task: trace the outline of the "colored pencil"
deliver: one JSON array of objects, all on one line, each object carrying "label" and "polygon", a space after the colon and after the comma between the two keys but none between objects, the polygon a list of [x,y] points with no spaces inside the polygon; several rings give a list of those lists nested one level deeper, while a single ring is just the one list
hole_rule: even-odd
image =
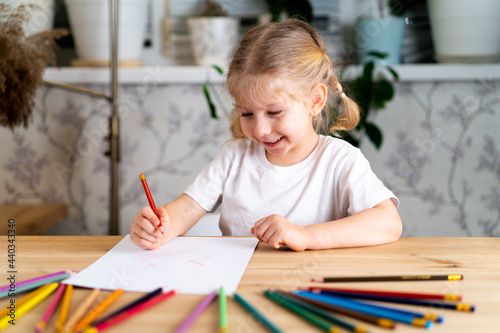
[{"label": "colored pencil", "polygon": [[[26,295],[20,299],[16,302],[16,307],[18,307],[25,303],[25,302],[29,300],[37,294],[47,286],[42,286],[31,292]],[[1,318],[10,312],[11,308],[7,307],[1,311],[0,312],[0,318]]]},{"label": "colored pencil", "polygon": [[323,330],[327,332],[334,333],[341,333],[340,329],[334,325],[330,322],[315,314],[310,311],[287,300],[282,297],[274,292],[267,290],[263,294],[285,308],[294,313],[305,319],[309,322],[315,325]]},{"label": "colored pencil", "polygon": [[[434,313],[425,313],[413,311],[405,310],[397,308],[381,306],[373,303],[368,303],[372,306],[376,308],[380,308],[384,310],[387,310],[406,315],[414,316],[420,318],[426,319],[427,320],[431,320],[438,323],[443,323],[445,318]],[[350,298],[351,299],[366,299],[362,296],[358,297],[358,294],[353,294],[354,296],[343,294],[332,294],[333,295]],[[368,299],[377,301],[377,299],[366,298]],[[324,293],[325,295],[329,295],[330,293]],[[415,301],[410,299],[409,301]],[[372,296],[375,297],[380,297],[378,296]],[[372,297],[371,295],[367,297]]]},{"label": "colored pencil", "polygon": [[473,305],[462,303],[453,303],[441,301],[434,301],[414,299],[410,299],[398,297],[389,297],[374,295],[365,295],[357,293],[340,292],[332,291],[325,291],[320,292],[322,293],[335,295],[352,298],[360,299],[394,303],[412,305],[440,308],[460,311],[473,312],[475,311],[475,306]]},{"label": "colored pencil", "polygon": [[184,321],[175,331],[175,333],[182,333],[186,331],[194,322],[199,315],[204,311],[217,295],[217,291],[214,291],[208,295],[195,309]]},{"label": "colored pencil", "polygon": [[219,290],[219,332],[222,333],[227,333],[228,331],[228,322],[227,305],[227,301],[223,285]]},{"label": "colored pencil", "polygon": [[63,294],[66,287],[66,285],[62,284],[61,284],[58,289],[54,297],[38,324],[36,325],[35,330],[38,333],[40,333],[44,331],[52,316]]},{"label": "colored pencil", "polygon": [[369,295],[375,295],[389,297],[397,297],[415,299],[431,299],[449,301],[461,301],[463,296],[455,294],[438,294],[420,293],[400,292],[396,292],[376,290],[354,289],[337,288],[321,287],[312,286],[307,289],[311,291],[340,292],[355,293]]},{"label": "colored pencil", "polygon": [[77,323],[85,314],[97,298],[101,291],[99,288],[95,288],[87,297],[78,307],[75,311],[69,318],[63,328],[64,332],[68,332],[73,331],[73,328]]},{"label": "colored pencil", "polygon": [[396,312],[389,309],[384,309],[384,307],[376,306],[358,301],[338,296],[331,295],[317,294],[311,292],[297,291],[294,294],[300,295],[322,301],[340,306],[349,308],[390,319],[414,326],[429,328],[433,326],[433,321],[427,320],[423,318]]},{"label": "colored pencil", "polygon": [[[38,293],[32,298],[16,309],[15,317],[18,319],[30,310],[41,302],[53,292],[59,284],[55,282],[50,284],[45,288]],[[13,319],[9,316],[4,316],[0,321],[0,331],[10,325],[9,321]]]},{"label": "colored pencil", "polygon": [[86,315],[74,326],[73,331],[77,332],[83,329],[89,325],[93,321],[105,310],[123,293],[123,289],[121,288],[116,290],[112,293],[100,303],[91,311]]},{"label": "colored pencil", "polygon": [[[158,216],[157,209],[152,196],[145,177],[143,174],[140,174],[140,179],[141,181],[150,206],[154,213]],[[158,226],[161,227],[162,225],[161,220],[161,218]]]},{"label": "colored pencil", "polygon": [[234,295],[234,299],[240,304],[256,318],[259,322],[263,324],[272,332],[277,333],[281,332],[283,331],[271,322],[259,311],[248,302],[242,297],[239,294],[235,293]]},{"label": "colored pencil", "polygon": [[56,330],[57,332],[61,332],[66,322],[67,317],[69,310],[72,295],[73,289],[73,285],[67,285],[62,301],[58,319],[56,326]]},{"label": "colored pencil", "polygon": [[85,330],[85,332],[101,332],[120,323],[121,322],[147,309],[156,305],[170,297],[174,295],[176,291],[172,290],[170,291],[152,298],[145,301],[135,306],[130,308],[116,316],[106,321],[100,323],[90,328]]},{"label": "colored pencil", "polygon": [[[24,285],[26,285],[37,281],[42,280],[70,272],[71,271],[62,271],[58,272],[42,276],[34,278],[27,280],[21,281],[15,284],[16,289]],[[10,289],[11,285],[6,285],[1,287],[0,288],[0,292]]]},{"label": "colored pencil", "polygon": [[160,287],[149,293],[130,303],[117,310],[103,318],[93,323],[93,327],[101,323],[102,322],[107,321],[116,316],[138,305],[143,303],[148,300],[162,293],[164,289]]},{"label": "colored pencil", "polygon": [[343,307],[302,296],[293,293],[290,295],[329,311],[353,318],[384,328],[388,329],[392,329],[396,328],[395,321],[382,317]]},{"label": "colored pencil", "polygon": [[289,294],[280,291],[276,291],[277,294],[286,299],[302,307],[323,318],[343,328],[352,332],[366,333],[369,331],[365,327],[352,324],[341,319],[331,313],[311,304],[294,297]]},{"label": "colored pencil", "polygon": [[[39,279],[33,282],[25,284],[21,286],[15,290],[16,294],[26,292],[47,284],[60,281],[69,277],[74,274],[74,271],[70,271],[72,272],[67,272],[46,278],[42,279]],[[0,292],[0,298],[4,298],[8,295],[9,291],[8,290],[6,291]]]},{"label": "colored pencil", "polygon": [[463,275],[459,274],[451,274],[447,275],[413,275],[391,276],[376,276],[354,277],[325,277],[315,278],[311,280],[314,282],[372,282],[395,281],[419,281],[440,280],[444,280],[455,281],[463,279]]}]

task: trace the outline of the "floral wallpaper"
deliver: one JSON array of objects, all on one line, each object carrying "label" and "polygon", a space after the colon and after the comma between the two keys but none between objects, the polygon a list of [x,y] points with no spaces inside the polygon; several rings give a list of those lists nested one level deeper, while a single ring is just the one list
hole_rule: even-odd
[{"label": "floral wallpaper", "polygon": [[363,143],[362,148],[373,168],[386,185],[394,191],[401,201],[399,210],[404,222],[404,236],[500,236],[500,93],[500,82],[485,79],[477,82],[463,82],[403,83],[398,85],[396,97],[387,109],[379,112],[375,121],[384,129],[385,141],[380,151],[375,151],[367,141]]},{"label": "floral wallpaper", "polygon": [[[379,177],[394,191],[401,201],[399,209],[404,225],[404,236],[500,236],[500,99],[500,82],[485,79],[473,82],[405,82],[397,84],[397,95],[387,108],[375,113],[374,121],[381,127],[385,139],[379,151],[367,140],[363,140],[361,148]],[[107,234],[109,218],[109,159],[106,155],[109,109],[107,101],[44,87],[39,90],[34,115],[29,128],[19,128],[13,133],[4,127],[0,129],[1,150],[0,159],[0,203],[63,201],[69,205],[69,216],[47,232],[53,234]],[[144,173],[157,204],[163,204],[177,197],[209,160],[217,154],[222,144],[228,139],[227,116],[231,104],[218,85],[210,88],[219,90],[217,101],[220,119],[211,119],[200,85],[130,84],[120,86],[119,103],[121,137],[120,190],[120,229],[122,234],[128,233],[133,218],[147,202],[139,178],[139,173]],[[86,87],[106,91],[107,87],[96,85]]]}]

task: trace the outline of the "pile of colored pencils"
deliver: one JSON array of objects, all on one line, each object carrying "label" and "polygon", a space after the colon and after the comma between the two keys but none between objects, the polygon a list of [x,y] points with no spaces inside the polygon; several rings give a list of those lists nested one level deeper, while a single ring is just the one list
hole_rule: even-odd
[{"label": "pile of colored pencils", "polygon": [[159,288],[126,305],[102,319],[96,320],[123,292],[123,288],[114,291],[92,309],[91,308],[101,293],[101,289],[93,289],[83,302],[81,302],[73,313],[69,316],[69,310],[74,286],[57,283],[75,274],[75,271],[63,271],[27,280],[11,285],[0,287],[0,298],[13,297],[20,293],[29,292],[26,296],[16,301],[14,311],[8,306],[0,312],[0,331],[15,324],[13,318],[17,319],[40,303],[55,291],[57,292],[34,329],[36,333],[41,333],[45,330],[60,304],[59,314],[56,324],[56,332],[101,332],[165,300],[175,294],[174,290],[170,291]]},{"label": "pile of colored pencils", "polygon": [[[421,328],[430,328],[435,324],[440,324],[444,322],[444,317],[432,312],[411,311],[397,307],[393,304],[402,304],[469,312],[473,312],[476,308],[472,305],[461,303],[461,295],[396,292],[377,290],[331,288],[316,286],[290,292],[266,290],[263,294],[286,309],[308,321],[314,325],[328,332],[339,332],[343,330],[355,332],[368,332],[367,328],[356,323],[360,321],[388,329],[395,329],[397,322]],[[354,317],[357,321],[353,321],[349,319]],[[393,303],[388,306],[384,303]]]}]

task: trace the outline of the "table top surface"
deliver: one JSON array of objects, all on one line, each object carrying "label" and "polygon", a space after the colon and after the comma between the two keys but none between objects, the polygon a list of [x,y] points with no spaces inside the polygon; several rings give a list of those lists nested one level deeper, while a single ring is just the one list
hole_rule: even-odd
[{"label": "table top surface", "polygon": [[[265,289],[293,290],[313,285],[394,291],[436,293],[450,293],[463,295],[463,302],[475,305],[476,311],[471,313],[448,310],[404,306],[413,311],[431,311],[445,317],[444,323],[433,325],[432,332],[486,332],[500,326],[500,238],[424,238],[412,237],[401,239],[395,243],[370,247],[316,251],[294,252],[286,248],[276,250],[263,243],[259,243],[236,291],[248,300],[286,332],[321,332],[321,330],[270,301],[262,294]],[[102,256],[121,240],[124,236],[17,236],[15,239],[17,282],[66,269],[82,270]],[[205,296],[201,295],[176,295],[166,301],[106,331],[111,333],[118,332],[172,332],[194,309]],[[464,279],[460,281],[429,281],[373,282],[330,284],[311,283],[311,278],[329,276],[421,275],[422,274],[464,274]],[[230,296],[228,300],[229,332],[265,332],[267,331]],[[48,298],[29,312],[16,320],[16,326],[5,330],[15,332],[31,332],[42,316],[52,298]],[[187,332],[216,332],[218,328],[218,305],[214,301],[193,324]],[[126,292],[104,314],[108,313],[138,298],[142,294]],[[91,291],[84,288],[76,288],[72,300],[70,312],[75,310],[81,302]],[[7,277],[7,236],[0,236],[0,247],[5,255],[1,268]],[[422,329],[398,323],[395,332],[416,332]],[[351,322],[361,324],[373,332],[387,332],[387,330],[349,318]],[[52,319],[46,331],[53,333],[56,319]],[[1,308],[9,304],[9,298],[0,299]],[[101,294],[96,303],[111,293],[107,291]]]}]

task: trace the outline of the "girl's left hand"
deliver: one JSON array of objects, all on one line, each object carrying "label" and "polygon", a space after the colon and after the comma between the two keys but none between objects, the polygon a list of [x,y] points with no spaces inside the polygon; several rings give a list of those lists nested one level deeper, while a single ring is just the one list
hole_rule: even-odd
[{"label": "girl's left hand", "polygon": [[279,215],[273,214],[257,221],[252,229],[249,231],[261,241],[267,243],[277,249],[284,245],[295,251],[302,251],[306,250],[306,232],[305,227],[296,225]]}]

